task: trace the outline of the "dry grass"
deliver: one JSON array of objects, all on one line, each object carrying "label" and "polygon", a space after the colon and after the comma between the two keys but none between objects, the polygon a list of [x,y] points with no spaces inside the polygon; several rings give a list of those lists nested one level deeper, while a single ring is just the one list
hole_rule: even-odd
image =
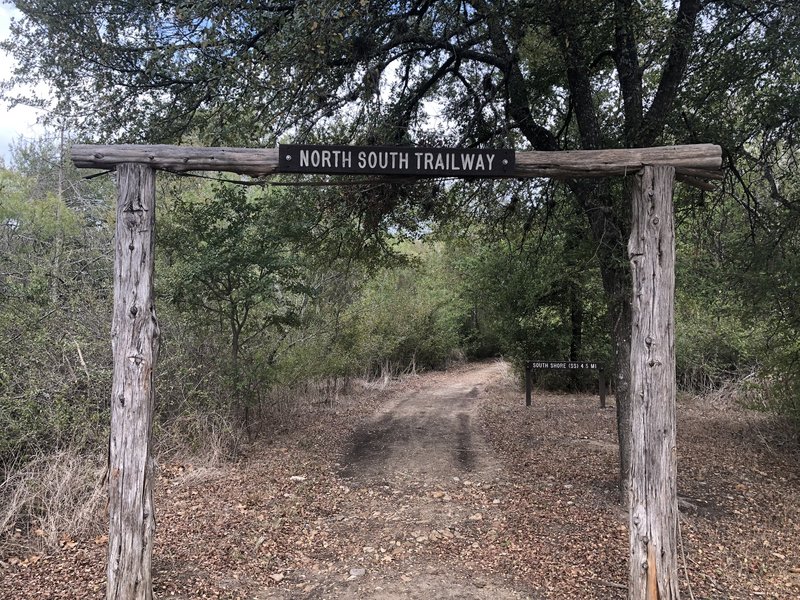
[{"label": "dry grass", "polygon": [[68,542],[74,536],[101,529],[105,520],[103,508],[105,496],[103,482],[105,474],[105,457],[84,454],[68,449],[53,454],[38,456],[29,461],[20,469],[12,470],[0,487],[0,555],[19,554],[25,552],[40,552],[56,548]]},{"label": "dry grass", "polygon": [[198,409],[176,417],[158,428],[154,435],[154,455],[165,460],[184,459],[192,458],[192,462],[208,465],[220,465],[230,460],[239,454],[243,443],[243,435],[229,414],[219,411],[202,411]]},{"label": "dry grass", "polygon": [[[158,529],[154,558],[154,581],[158,597],[211,598],[366,597],[368,586],[379,585],[396,595],[435,572],[448,576],[465,570],[487,590],[508,573],[524,589],[542,591],[527,597],[597,599],[625,598],[628,552],[627,516],[617,503],[615,411],[598,409],[596,395],[536,393],[533,407],[525,407],[520,381],[507,371],[486,384],[474,440],[502,466],[493,477],[465,483],[446,476],[434,487],[402,470],[387,470],[378,477],[342,478],[342,471],[361,424],[369,424],[378,407],[410,397],[432,397],[445,384],[463,380],[460,374],[435,373],[406,381],[380,393],[359,387],[331,408],[298,397],[298,417],[286,434],[251,444],[242,460],[212,469],[199,464],[164,464],[155,483]],[[696,599],[800,598],[800,531],[798,457],[783,446],[766,446],[761,439],[771,417],[745,409],[727,399],[684,396],[679,400],[679,489],[683,546],[681,581],[683,594],[689,597],[687,576]],[[76,539],[77,545],[34,561],[0,564],[0,598],[12,600],[94,599],[103,596],[106,543],[89,535]],[[451,529],[458,537],[432,540],[426,531],[444,531],[432,518],[456,516]],[[427,598],[454,593],[441,578],[441,587],[428,589]],[[364,553],[364,548],[392,547],[392,561],[382,561],[382,552]],[[351,567],[367,566],[366,577],[346,582]],[[440,489],[448,493],[450,500],[431,495]],[[479,521],[464,516],[481,513]]]},{"label": "dry grass", "polygon": [[[157,474],[199,482],[218,476],[221,471],[248,454],[267,438],[278,437],[312,425],[317,425],[350,406],[359,406],[362,399],[379,397],[400,381],[375,385],[367,379],[332,378],[308,381],[294,386],[275,387],[264,394],[257,407],[250,411],[248,432],[243,431],[228,410],[192,410],[155,426],[153,451]],[[90,455],[71,448],[33,458],[17,468],[9,468],[7,477],[0,486],[0,557],[36,555],[60,549],[73,538],[99,535],[105,531],[107,520],[105,512],[107,493],[105,483],[106,453]],[[192,465],[190,470],[172,473],[174,465]]]}]

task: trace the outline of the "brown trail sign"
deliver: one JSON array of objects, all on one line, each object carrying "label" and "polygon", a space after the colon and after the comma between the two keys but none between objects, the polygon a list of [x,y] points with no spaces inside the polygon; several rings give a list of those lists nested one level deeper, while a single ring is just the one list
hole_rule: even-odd
[{"label": "brown trail sign", "polygon": [[[553,152],[520,152],[461,149],[311,147],[293,147],[288,153],[307,152],[283,161],[305,160],[309,173],[319,173],[337,160],[341,168],[355,168],[363,158],[364,173],[393,176],[410,174],[405,167],[422,167],[416,177],[543,177],[566,178],[627,176],[634,200],[633,225],[629,246],[633,277],[633,305],[631,354],[632,434],[631,447],[629,600],[669,600],[678,599],[674,323],[674,224],[672,216],[673,178],[703,189],[713,189],[707,180],[721,179],[721,148],[708,144],[655,148]],[[199,148],[157,145],[75,145],[71,152],[76,167],[117,169],[119,190],[114,292],[112,425],[110,450],[109,507],[108,600],[150,600],[152,596],[151,561],[154,530],[151,443],[154,371],[158,339],[153,290],[154,169],[178,172],[213,170],[263,177],[281,172],[279,149]]]},{"label": "brown trail sign", "polygon": [[329,174],[357,174],[408,175],[443,177],[491,177],[510,176],[514,171],[515,153],[510,150],[485,150],[450,148],[350,146],[280,145],[278,149],[279,155],[278,171],[290,173]]},{"label": "brown trail sign", "polygon": [[600,400],[600,408],[606,408],[606,378],[604,365],[595,361],[527,361],[525,364],[525,384],[526,406],[530,407],[532,403],[533,375],[533,370],[598,370],[598,389]]}]

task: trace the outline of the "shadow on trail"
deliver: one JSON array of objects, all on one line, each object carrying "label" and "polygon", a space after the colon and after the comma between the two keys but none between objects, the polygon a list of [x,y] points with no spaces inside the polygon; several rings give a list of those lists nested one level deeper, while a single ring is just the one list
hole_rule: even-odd
[{"label": "shadow on trail", "polygon": [[456,476],[476,470],[477,451],[473,444],[472,411],[477,408],[478,389],[474,387],[467,390],[455,388],[414,395],[384,409],[354,432],[349,449],[342,460],[340,473],[343,478],[354,478],[386,475],[399,472],[434,477]]}]

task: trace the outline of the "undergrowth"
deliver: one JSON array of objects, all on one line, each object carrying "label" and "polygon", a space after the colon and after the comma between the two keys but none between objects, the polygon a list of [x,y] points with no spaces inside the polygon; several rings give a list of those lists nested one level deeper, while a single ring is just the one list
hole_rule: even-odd
[{"label": "undergrowth", "polygon": [[[106,452],[77,445],[36,454],[5,465],[0,492],[0,558],[36,555],[55,551],[71,543],[74,537],[101,534],[107,527]],[[246,423],[234,411],[184,406],[179,414],[154,421],[153,452],[156,471],[163,465],[176,462],[190,463],[197,467],[217,467],[242,456],[246,445],[290,429],[301,420],[312,418],[321,410],[333,409],[343,397],[364,393],[375,385],[363,381],[341,378],[321,379],[290,386],[276,386],[261,395],[257,404],[250,405]]]},{"label": "undergrowth", "polygon": [[82,453],[73,449],[65,449],[50,454],[33,457],[18,469],[10,469],[0,488],[0,556],[29,552],[43,552],[69,544],[74,536],[100,531],[105,521],[105,489],[103,484],[106,473],[106,456]]}]

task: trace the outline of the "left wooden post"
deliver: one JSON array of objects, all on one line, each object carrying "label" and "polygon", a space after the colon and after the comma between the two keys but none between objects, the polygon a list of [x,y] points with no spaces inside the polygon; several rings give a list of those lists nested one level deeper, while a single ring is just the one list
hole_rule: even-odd
[{"label": "left wooden post", "polygon": [[526,401],[526,406],[529,407],[532,405],[532,366],[530,362],[525,362],[525,379]]},{"label": "left wooden post", "polygon": [[153,292],[155,204],[155,171],[146,165],[126,164],[117,165],[118,202],[116,216],[114,287],[114,311],[112,325],[112,344],[114,364],[111,406],[111,425],[109,455],[109,528],[106,600],[152,600],[151,563],[155,525],[153,498],[153,467],[150,447],[154,401],[154,372],[159,340],[159,328],[156,316]]}]

